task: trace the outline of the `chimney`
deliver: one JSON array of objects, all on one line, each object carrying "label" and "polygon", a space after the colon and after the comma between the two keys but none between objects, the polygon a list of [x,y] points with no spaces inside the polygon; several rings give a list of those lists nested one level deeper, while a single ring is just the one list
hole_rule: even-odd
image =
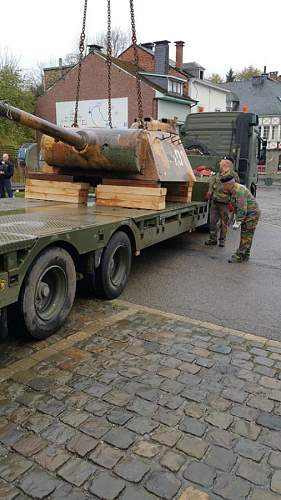
[{"label": "chimney", "polygon": [[154,45],[154,43],[150,42],[146,42],[148,43],[141,43],[141,46],[151,51],[153,51]]},{"label": "chimney", "polygon": [[63,67],[62,69],[63,63],[62,65],[63,61],[62,58],[59,58],[59,77],[62,78],[63,76]]},{"label": "chimney", "polygon": [[269,78],[273,79],[274,80],[278,80],[278,71],[272,71],[274,72],[269,72]]},{"label": "chimney", "polygon": [[177,41],[175,42],[176,50],[176,68],[180,69],[181,71],[183,64],[183,48],[185,44],[184,41]]},{"label": "chimney", "polygon": [[103,47],[104,46],[102,46],[95,44],[89,44],[87,45],[88,49],[88,54],[93,53],[96,51],[97,52],[101,52],[101,51]]},{"label": "chimney", "polygon": [[158,41],[154,42],[155,46],[155,73],[160,74],[168,74],[169,66],[169,43],[171,43],[167,40],[162,40],[164,41]]}]

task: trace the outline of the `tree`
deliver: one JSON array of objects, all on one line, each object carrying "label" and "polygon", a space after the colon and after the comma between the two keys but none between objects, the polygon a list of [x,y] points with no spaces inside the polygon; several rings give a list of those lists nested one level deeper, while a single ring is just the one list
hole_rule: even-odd
[{"label": "tree", "polygon": [[236,77],[236,76],[232,68],[230,67],[229,71],[226,74],[226,82],[231,82],[235,81]]},{"label": "tree", "polygon": [[36,99],[40,96],[44,94],[44,82],[43,84],[44,74],[43,69],[46,65],[45,64],[41,62],[42,63],[37,63],[37,67],[27,71],[24,75],[24,80],[26,88],[31,91],[35,98]]},{"label": "tree", "polygon": [[5,49],[0,49],[0,69],[4,69],[2,68],[8,69],[8,68],[14,71],[16,71],[17,70],[19,65],[19,61],[16,57],[9,53],[9,51],[7,47],[3,48]]},{"label": "tree", "polygon": [[[120,27],[116,27],[112,29],[111,35],[112,53],[113,57],[117,57],[122,52],[130,45],[131,41],[131,34],[128,32],[122,31]],[[102,32],[97,34],[95,38],[95,43],[102,46],[106,53],[107,47],[107,32]]]},{"label": "tree", "polygon": [[[35,98],[19,68],[17,59],[10,55],[7,50],[5,50],[0,52],[0,98],[12,105],[29,112],[34,112]],[[9,120],[4,119],[0,119],[0,143],[17,147],[22,143],[28,141],[33,140],[33,135],[32,131]]]},{"label": "tree", "polygon": [[255,76],[260,76],[262,72],[261,71],[261,70],[257,68],[252,65],[249,66],[244,68],[243,69],[242,71],[237,73],[236,78],[238,80],[248,80],[254,77]]},{"label": "tree", "polygon": [[217,73],[214,73],[210,75],[208,79],[213,83],[218,84],[223,83],[223,80],[221,76]]},{"label": "tree", "polygon": [[[122,31],[121,27],[116,27],[111,30],[112,57],[118,57],[118,55],[130,45],[131,41],[131,36],[129,32]],[[78,38],[73,50],[65,55],[63,59],[63,65],[76,65],[79,61],[80,56],[79,47],[79,40]],[[104,31],[97,34],[94,38],[94,43],[103,47],[103,52],[106,53],[107,49],[107,32]],[[86,48],[89,43],[89,39],[86,37],[84,46],[85,44],[84,57],[86,54]]]}]

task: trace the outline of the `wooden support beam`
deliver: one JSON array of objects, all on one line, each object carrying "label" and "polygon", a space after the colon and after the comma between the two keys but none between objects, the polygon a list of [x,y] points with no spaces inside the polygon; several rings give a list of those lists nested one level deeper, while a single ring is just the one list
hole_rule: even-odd
[{"label": "wooden support beam", "polygon": [[33,179],[28,178],[26,181],[25,197],[27,198],[51,201],[57,201],[73,203],[86,204],[88,195],[89,185],[88,183],[77,183],[45,180]]},{"label": "wooden support beam", "polygon": [[193,182],[189,182],[187,183],[166,183],[165,186],[167,186],[167,193],[166,200],[169,202],[182,202],[184,203],[191,202],[192,198],[193,184]]},{"label": "wooden support beam", "polygon": [[156,181],[137,180],[129,179],[125,179],[119,178],[121,179],[109,178],[103,178],[102,181],[102,185],[109,185],[113,186],[115,185],[122,186],[149,187],[153,187],[157,188],[162,187],[160,183]]},{"label": "wooden support beam", "polygon": [[96,189],[96,204],[99,206],[112,206],[128,208],[135,208],[153,210],[160,210],[165,208],[165,204],[166,188],[126,186],[98,185]]}]

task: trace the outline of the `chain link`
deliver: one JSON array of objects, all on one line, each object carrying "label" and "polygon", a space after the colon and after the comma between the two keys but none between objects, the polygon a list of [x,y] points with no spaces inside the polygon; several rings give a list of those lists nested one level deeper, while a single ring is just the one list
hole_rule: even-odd
[{"label": "chain link", "polygon": [[139,72],[139,57],[137,43],[135,20],[134,5],[133,0],[129,0],[130,4],[131,23],[132,37],[132,42],[134,53],[134,62],[136,66],[136,80],[137,92],[138,114],[138,118],[141,126],[143,127],[143,110],[142,97],[141,80]]},{"label": "chain link", "polygon": [[79,57],[78,70],[77,81],[76,98],[74,116],[74,122],[71,127],[78,127],[78,109],[80,93],[81,75],[82,66],[82,62],[84,54],[85,44],[85,30],[86,22],[87,10],[87,6],[88,0],[85,0],[84,5],[83,18],[82,25],[82,29],[80,37],[79,48]]},{"label": "chain link", "polygon": [[108,123],[110,128],[112,128],[112,106],[111,85],[111,80],[112,58],[112,51],[111,28],[111,0],[107,0],[107,59],[106,59],[108,78]]}]

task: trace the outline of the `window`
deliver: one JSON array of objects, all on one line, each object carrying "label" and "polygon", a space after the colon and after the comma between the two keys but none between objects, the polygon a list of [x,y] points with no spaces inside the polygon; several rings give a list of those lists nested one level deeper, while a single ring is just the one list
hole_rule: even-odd
[{"label": "window", "polygon": [[267,125],[266,124],[263,128],[263,139],[267,140],[269,137],[269,133],[270,127]]},{"label": "window", "polygon": [[276,141],[277,139],[278,127],[277,125],[273,125],[272,128],[271,139],[272,141]]},{"label": "window", "polygon": [[174,81],[176,80],[170,80],[169,78],[168,83],[168,91],[174,93],[181,95],[183,94],[183,86],[182,82]]}]

